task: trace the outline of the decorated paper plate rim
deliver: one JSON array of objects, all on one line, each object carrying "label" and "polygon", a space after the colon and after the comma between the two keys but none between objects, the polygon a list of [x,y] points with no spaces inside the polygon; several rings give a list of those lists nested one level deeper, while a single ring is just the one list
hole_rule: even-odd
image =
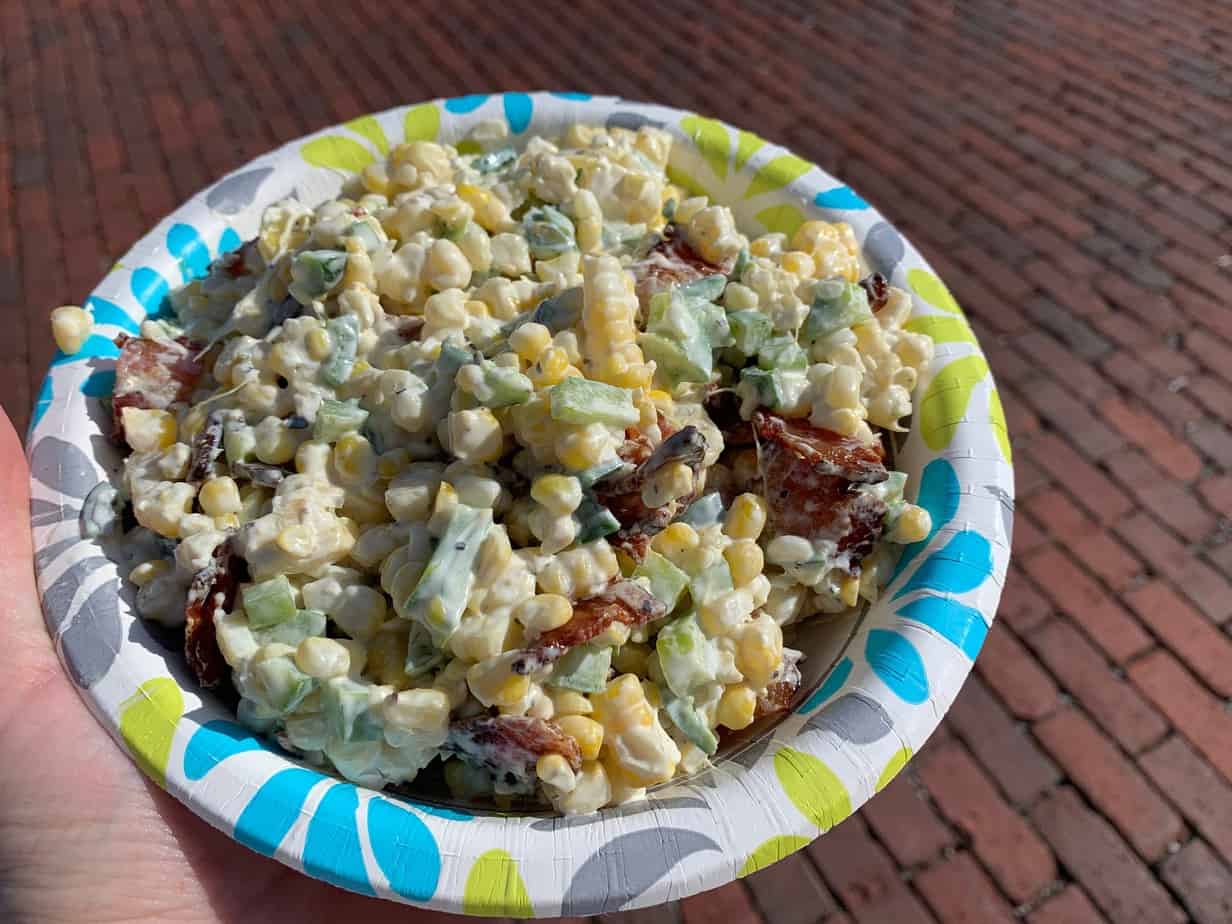
[{"label": "decorated paper plate rim", "polygon": [[[726,883],[784,857],[838,823],[889,782],[930,735],[960,689],[994,617],[1008,563],[1013,507],[1013,477],[1004,414],[987,364],[958,304],[914,248],[857,193],[811,163],[751,133],[675,108],[578,93],[515,93],[466,96],[395,108],[323,130],[258,158],[189,200],[133,246],[86,301],[98,327],[80,354],[55,357],[39,395],[28,440],[37,573],[46,621],[65,667],[94,713],[148,775],[205,820],[252,849],[346,889],[452,912],[508,916],[590,915],[670,901]],[[360,169],[403,140],[428,139],[460,144],[477,121],[505,120],[514,143],[530,134],[556,134],[575,121],[619,126],[662,125],[678,139],[669,173],[677,184],[732,206],[745,232],[791,231],[810,217],[850,222],[871,266],[913,294],[911,328],[936,341],[936,359],[920,381],[912,426],[897,461],[910,475],[909,494],[933,515],[932,533],[906,549],[886,592],[824,663],[833,664],[818,689],[769,736],[698,778],[655,791],[645,802],[576,818],[474,816],[359,788],[298,763],[247,732],[219,702],[201,694],[178,660],[134,614],[117,555],[79,538],[76,519],[84,496],[96,482],[119,472],[120,460],[104,439],[108,424],[102,401],[114,383],[114,337],[160,309],[168,290],[203,272],[210,260],[254,234],[263,206],[292,193],[311,205],[336,193],[344,172]]]}]

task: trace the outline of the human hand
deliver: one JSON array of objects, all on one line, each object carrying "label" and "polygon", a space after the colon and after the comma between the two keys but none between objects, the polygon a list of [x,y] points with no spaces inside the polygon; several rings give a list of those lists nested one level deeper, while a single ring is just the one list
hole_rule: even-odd
[{"label": "human hand", "polygon": [[141,921],[174,922],[363,920],[367,924],[389,921],[435,924],[462,919],[348,893],[302,875],[231,841],[150,782],[93,718],[65,675],[46,632],[34,583],[29,518],[29,477],[20,442],[7,418],[0,414],[0,609],[0,649],[7,659],[0,687],[0,919],[19,921]]}]

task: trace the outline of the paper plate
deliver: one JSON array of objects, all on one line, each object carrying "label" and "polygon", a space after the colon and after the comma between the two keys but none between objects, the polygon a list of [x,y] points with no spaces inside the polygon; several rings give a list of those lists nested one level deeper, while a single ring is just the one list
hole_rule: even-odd
[{"label": "paper plate", "polygon": [[[987,363],[956,301],[911,245],[852,189],[784,149],[713,119],[656,105],[570,93],[508,93],[463,97],[392,109],[319,132],[259,158],[192,198],[130,249],[87,300],[98,328],[79,354],[55,357],[38,397],[28,444],[37,573],[47,625],[70,676],[97,717],[148,775],[205,820],[253,850],[349,890],[453,912],[508,916],[590,915],[666,902],[721,885],[787,856],[838,823],[892,779],[932,732],[962,685],[994,616],[1009,559],[1014,482],[1004,415]],[[619,126],[662,125],[677,137],[670,170],[674,182],[732,207],[745,233],[790,232],[807,218],[841,219],[853,225],[869,264],[914,296],[911,328],[936,340],[936,358],[918,386],[912,429],[896,461],[910,475],[909,494],[933,515],[928,539],[908,547],[882,600],[854,622],[820,622],[802,634],[813,694],[769,734],[697,778],[658,789],[644,802],[577,818],[508,817],[434,806],[359,788],[300,764],[238,725],[225,706],[198,690],[176,653],[134,614],[124,567],[78,535],[78,511],[89,489],[120,471],[122,461],[104,437],[110,423],[102,401],[114,383],[115,336],[160,310],[167,291],[204,272],[210,261],[254,234],[264,205],[293,193],[310,205],[337,194],[344,172],[360,169],[406,138],[458,143],[477,121],[506,120],[515,143],[533,134],[555,135],[574,121]]]}]

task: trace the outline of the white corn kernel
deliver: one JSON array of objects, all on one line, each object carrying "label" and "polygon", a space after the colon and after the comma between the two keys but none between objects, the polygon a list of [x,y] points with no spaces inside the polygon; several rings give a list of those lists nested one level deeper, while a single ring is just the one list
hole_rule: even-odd
[{"label": "white corn kernel", "polygon": [[347,648],[332,639],[320,637],[308,637],[301,642],[295,651],[295,663],[300,670],[312,677],[319,679],[344,676],[348,673],[350,666],[350,653]]},{"label": "white corn kernel", "polygon": [[54,339],[58,348],[67,355],[73,355],[79,352],[93,330],[93,317],[81,307],[71,305],[58,307],[51,312],[51,324]]}]

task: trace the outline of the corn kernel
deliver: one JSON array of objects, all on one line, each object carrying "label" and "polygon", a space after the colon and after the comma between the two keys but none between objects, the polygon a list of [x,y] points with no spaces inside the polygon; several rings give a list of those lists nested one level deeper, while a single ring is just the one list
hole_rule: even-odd
[{"label": "corn kernel", "polygon": [[228,513],[214,517],[214,527],[219,530],[226,531],[231,531],[238,530],[241,524],[240,518],[238,513]]},{"label": "corn kernel", "polygon": [[700,544],[700,538],[692,526],[684,523],[677,522],[671,524],[652,539],[651,544],[653,549],[668,558],[672,559],[687,551],[697,548]]},{"label": "corn kernel", "polygon": [[764,565],[764,555],[761,548],[753,539],[742,539],[734,542],[725,549],[723,555],[729,566],[735,586],[741,587],[749,583],[763,571]]},{"label": "corn kernel", "polygon": [[594,720],[582,715],[568,715],[556,719],[556,723],[561,731],[573,738],[577,742],[583,760],[594,760],[598,758],[604,736],[604,727]]},{"label": "corn kernel", "polygon": [[745,493],[734,499],[724,523],[724,532],[734,539],[744,539],[757,540],[765,526],[768,508],[765,500],[757,495],[750,493]]},{"label": "corn kernel", "polygon": [[509,337],[509,345],[522,359],[529,363],[533,363],[552,343],[552,337],[546,326],[533,322],[520,325]]},{"label": "corn kernel", "polygon": [[598,463],[609,443],[609,436],[603,425],[595,423],[565,430],[555,441],[555,451],[560,462],[569,469],[579,471],[586,469]]},{"label": "corn kernel", "polygon": [[846,606],[850,607],[855,606],[858,601],[858,597],[860,584],[860,578],[848,575],[843,578],[839,585],[839,598]]},{"label": "corn kernel", "polygon": [[920,541],[927,537],[932,527],[931,516],[925,508],[916,505],[908,504],[904,508],[895,522],[890,532],[889,539],[893,542],[903,544],[911,543]]},{"label": "corn kernel", "polygon": [[519,603],[513,612],[514,618],[533,634],[540,634],[564,626],[573,616],[573,607],[569,600],[563,596],[555,594],[538,594]]},{"label": "corn kernel", "polygon": [[548,754],[539,758],[536,764],[536,772],[539,779],[545,784],[562,793],[572,792],[577,783],[576,775],[566,760],[558,754]]},{"label": "corn kernel", "polygon": [[531,379],[536,388],[544,388],[557,384],[563,380],[569,367],[568,356],[562,348],[555,346],[548,346],[539,356],[532,366],[527,370],[527,374]]},{"label": "corn kernel", "polygon": [[50,320],[54,339],[58,348],[67,355],[73,355],[80,351],[93,330],[93,317],[81,307],[68,305],[57,308],[51,312]]},{"label": "corn kernel", "polygon": [[792,250],[784,253],[780,257],[780,266],[785,270],[795,275],[803,280],[812,278],[816,271],[815,265],[812,256],[806,252]]},{"label": "corn kernel", "polygon": [[579,481],[574,477],[558,474],[550,474],[537,477],[532,486],[531,495],[534,500],[556,516],[567,516],[577,509],[582,500],[582,489]]},{"label": "corn kernel", "polygon": [[333,456],[334,467],[343,483],[361,483],[373,480],[377,464],[376,455],[369,440],[361,434],[351,432],[342,436],[335,445]]},{"label": "corn kernel", "polygon": [[318,361],[322,361],[329,357],[333,349],[332,339],[328,331],[322,328],[317,328],[310,331],[305,339],[306,350],[311,358]]},{"label": "corn kernel", "polygon": [[579,692],[562,688],[548,687],[548,694],[553,704],[555,716],[560,717],[571,715],[587,715],[592,712],[593,708],[586,696]]},{"label": "corn kernel", "polygon": [[406,449],[394,449],[386,452],[377,457],[377,475],[383,479],[393,479],[403,472],[410,463],[410,455]]},{"label": "corn kernel", "polygon": [[238,486],[234,479],[228,476],[224,476],[206,480],[199,491],[198,499],[203,511],[213,517],[239,513],[242,507]]},{"label": "corn kernel", "polygon": [[287,554],[296,558],[306,558],[311,557],[315,549],[314,535],[312,530],[307,526],[296,524],[283,528],[277,535],[275,541],[278,547]]},{"label": "corn kernel", "polygon": [[122,422],[125,439],[129,446],[136,452],[147,452],[165,449],[174,444],[177,438],[177,427],[176,418],[167,411],[126,407],[122,411]]},{"label": "corn kernel", "polygon": [[170,573],[172,564],[166,559],[159,559],[141,563],[132,569],[128,576],[128,580],[136,586],[141,587],[158,577]]},{"label": "corn kernel", "polygon": [[756,694],[748,684],[742,683],[728,686],[724,691],[718,705],[716,716],[719,724],[732,730],[740,730],[750,725],[754,718],[756,706]]},{"label": "corn kernel", "polygon": [[295,663],[300,670],[312,677],[322,679],[345,676],[350,669],[350,654],[347,648],[332,639],[320,637],[310,637],[301,641],[295,652]]}]

